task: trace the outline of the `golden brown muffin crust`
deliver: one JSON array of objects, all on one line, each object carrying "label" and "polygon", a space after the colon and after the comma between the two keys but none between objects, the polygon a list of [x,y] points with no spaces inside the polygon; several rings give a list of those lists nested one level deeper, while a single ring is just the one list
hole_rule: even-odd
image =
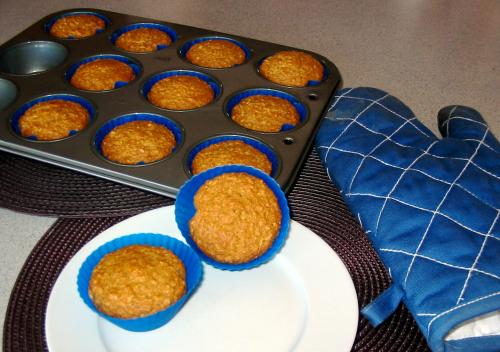
[{"label": "golden brown muffin crust", "polygon": [[263,152],[244,142],[239,140],[229,140],[212,144],[198,152],[194,158],[192,164],[192,172],[195,175],[211,168],[218,166],[232,164],[241,164],[251,166],[260,169],[269,175],[272,169],[272,165],[268,158]]},{"label": "golden brown muffin crust", "polygon": [[243,99],[232,109],[231,118],[240,125],[249,129],[264,132],[279,132],[284,125],[287,124],[295,126],[299,123],[300,119],[299,115],[295,107],[287,100],[282,98],[266,95],[253,95]]},{"label": "golden brown muffin crust", "polygon": [[132,245],[119,249],[104,256],[93,270],[89,284],[89,295],[98,310],[110,316],[125,319],[143,317],[165,309],[180,299],[186,293],[186,273],[182,261],[173,253],[165,248],[146,245]]},{"label": "golden brown muffin crust", "polygon": [[104,156],[108,159],[123,164],[133,165],[140,162],[149,163],[162,159],[171,154],[176,144],[175,138],[172,132],[166,127],[160,124],[150,121],[132,121],[116,127],[109,132],[105,137],[102,142],[101,148]]},{"label": "golden brown muffin crust", "polygon": [[88,111],[81,105],[74,102],[63,100],[50,100],[38,103],[30,108],[23,114],[19,120],[19,125],[22,137],[26,137],[35,136],[39,140],[47,141],[60,139],[69,136],[71,131],[79,131],[83,129],[88,125],[90,117]]},{"label": "golden brown muffin crust", "polygon": [[168,34],[156,28],[138,28],[126,32],[119,36],[115,44],[118,47],[125,50],[133,52],[149,52],[156,51],[158,45],[165,45],[167,46],[171,44],[172,40]]},{"label": "golden brown muffin crust", "polygon": [[204,67],[213,68],[228,68],[236,65],[241,64],[245,61],[245,52],[237,45],[227,40],[213,39],[215,40],[208,40],[197,43],[190,48],[186,54],[186,59],[193,64]]},{"label": "golden brown muffin crust", "polygon": [[193,239],[202,251],[208,256],[220,262],[237,264],[248,262],[260,256],[270,248],[279,231],[282,215],[276,197],[270,188],[259,178],[243,173],[226,173],[207,181],[197,192],[194,198],[196,212],[190,223],[190,229]]},{"label": "golden brown muffin crust", "polygon": [[155,83],[148,94],[149,101],[156,106],[163,108],[174,110],[186,110],[198,108],[208,104],[214,99],[214,92],[208,83],[194,76],[189,76],[177,75],[165,78]]},{"label": "golden brown muffin crust", "polygon": [[82,38],[94,35],[97,30],[104,29],[106,25],[104,20],[94,15],[84,14],[77,15],[68,15],[56,20],[50,29],[50,34],[59,38]]},{"label": "golden brown muffin crust", "polygon": [[283,51],[266,58],[262,63],[260,67],[260,74],[270,81],[283,85],[290,86],[303,87],[308,85],[309,81],[321,81],[323,77],[323,72],[324,68],[320,62],[309,54],[298,51]]},{"label": "golden brown muffin crust", "polygon": [[135,74],[130,66],[120,61],[113,59],[99,59],[80,65],[71,78],[71,83],[74,87],[85,90],[98,91],[114,89],[116,82],[129,82],[135,79]]}]

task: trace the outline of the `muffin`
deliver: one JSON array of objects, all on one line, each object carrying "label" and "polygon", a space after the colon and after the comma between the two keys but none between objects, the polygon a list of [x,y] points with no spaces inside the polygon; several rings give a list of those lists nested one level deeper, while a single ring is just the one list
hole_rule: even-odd
[{"label": "muffin", "polygon": [[23,137],[29,137],[34,136],[38,140],[47,141],[60,139],[69,136],[72,131],[79,131],[83,129],[88,125],[90,118],[88,110],[81,105],[71,101],[54,99],[38,103],[28,109],[20,118],[18,122],[20,132]]},{"label": "muffin", "polygon": [[260,74],[270,81],[283,85],[288,86],[303,87],[308,85],[310,81],[321,81],[323,78],[324,70],[323,66],[319,61],[309,54],[298,51],[281,51],[265,59],[260,66]]},{"label": "muffin", "polygon": [[208,83],[197,77],[185,75],[175,75],[163,79],[155,83],[147,95],[150,102],[156,106],[167,109],[176,110],[186,110],[198,108],[206,105],[212,101],[215,95],[213,90]]},{"label": "muffin", "polygon": [[92,272],[88,288],[90,298],[98,310],[112,317],[126,319],[144,317],[165,309],[179,300],[186,292],[186,270],[181,260],[173,253],[165,248],[147,245],[130,245],[109,253],[101,259]]},{"label": "muffin", "polygon": [[290,125],[294,126],[299,123],[300,117],[295,107],[286,99],[268,95],[253,95],[243,99],[237,104],[233,108],[231,112],[231,118],[238,124],[246,128],[262,132],[278,132],[282,130],[283,125]]},{"label": "muffin", "polygon": [[130,66],[120,61],[113,59],[99,59],[80,65],[71,78],[70,82],[74,87],[85,90],[98,91],[114,89],[116,82],[125,82],[127,83],[135,79],[135,74]]},{"label": "muffin", "polygon": [[266,173],[271,174],[272,168],[272,164],[264,153],[252,146],[240,140],[227,140],[216,143],[210,145],[198,152],[193,159],[191,168],[193,175],[197,174],[214,167],[231,164],[241,164],[251,166],[260,169]]},{"label": "muffin", "polygon": [[125,123],[114,128],[104,137],[101,146],[102,153],[107,159],[118,163],[131,165],[141,163],[150,163],[162,159],[171,154],[176,145],[175,135],[168,128],[161,124],[150,121],[137,120]]},{"label": "muffin", "polygon": [[245,61],[246,56],[244,51],[237,45],[227,40],[213,39],[215,40],[206,40],[193,45],[187,52],[185,56],[188,61],[196,65],[209,68],[227,68],[241,64]]},{"label": "muffin", "polygon": [[119,36],[115,43],[116,46],[122,49],[133,52],[149,52],[156,51],[158,45],[163,45],[167,46],[171,44],[172,40],[168,34],[156,28],[150,28],[142,27],[144,28],[139,28],[128,31]]},{"label": "muffin", "polygon": [[82,38],[95,35],[98,30],[103,30],[106,26],[105,21],[97,16],[89,14],[79,14],[77,15],[70,15],[62,17],[55,21],[50,30],[50,34],[59,38]]},{"label": "muffin", "polygon": [[194,197],[195,214],[189,222],[189,227],[192,238],[201,251],[209,257],[219,262],[235,264],[246,263],[262,255],[270,248],[278,234],[280,228],[282,216],[276,196],[263,180],[255,176],[239,172],[233,172],[219,175],[207,181],[199,188]]}]

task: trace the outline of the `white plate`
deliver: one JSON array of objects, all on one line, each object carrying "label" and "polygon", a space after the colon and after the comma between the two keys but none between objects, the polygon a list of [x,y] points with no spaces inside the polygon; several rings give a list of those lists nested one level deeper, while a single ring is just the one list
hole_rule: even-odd
[{"label": "white plate", "polygon": [[100,245],[122,235],[142,232],[161,233],[183,240],[174,220],[174,207],[170,206],[150,211],[128,219],[106,230],[83,247],[68,263],[59,276],[50,294],[45,321],[45,331],[50,352],[150,351],[349,351],[352,346],[357,328],[358,314],[358,305],[352,280],[341,260],[327,244],[307,228],[292,220],[289,237],[280,253],[272,260],[266,264],[251,270],[235,272],[221,271],[205,264],[203,282],[176,316],[165,326],[149,332],[137,333],[124,330],[99,317],[88,308],[79,297],[76,284],[78,271],[85,258]]}]

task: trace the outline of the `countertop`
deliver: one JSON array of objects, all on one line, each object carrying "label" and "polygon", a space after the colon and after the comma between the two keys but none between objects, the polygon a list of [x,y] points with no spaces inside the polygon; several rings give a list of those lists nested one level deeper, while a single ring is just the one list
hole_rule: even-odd
[{"label": "countertop", "polygon": [[[0,0],[0,43],[4,42],[44,16],[59,10],[80,7],[98,8],[224,32],[311,50],[328,58],[336,64],[342,74],[344,87],[371,86],[385,90],[410,106],[418,118],[437,135],[436,116],[440,108],[452,104],[468,105],[480,111],[496,135],[500,136],[500,65],[500,3],[495,0],[470,1],[466,0],[334,1],[283,1],[277,0],[255,1],[195,1],[191,0],[163,1],[145,0],[141,1],[121,0],[95,1],[47,0],[40,4],[25,0]],[[3,323],[11,289],[22,266],[34,245],[54,222],[55,218],[32,216],[0,208],[0,319]]]}]

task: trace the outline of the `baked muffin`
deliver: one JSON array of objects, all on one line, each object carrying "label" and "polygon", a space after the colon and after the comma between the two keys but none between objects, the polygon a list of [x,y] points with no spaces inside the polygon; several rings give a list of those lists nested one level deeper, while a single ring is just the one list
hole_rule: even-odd
[{"label": "baked muffin", "polygon": [[139,28],[128,31],[119,36],[115,43],[116,46],[122,49],[133,52],[149,52],[156,51],[158,45],[163,45],[167,46],[171,44],[172,40],[168,34],[156,28],[152,28],[142,27],[144,28]]},{"label": "baked muffin", "polygon": [[309,81],[321,81],[323,78],[324,67],[319,61],[309,54],[299,51],[281,51],[265,59],[260,66],[260,74],[270,81],[283,85],[288,86],[303,87],[308,85]]},{"label": "baked muffin", "polygon": [[263,180],[245,173],[225,173],[207,181],[200,187],[194,197],[195,214],[190,221],[189,226],[192,238],[202,252],[212,259],[224,263],[238,264],[249,262],[265,253],[272,245],[279,232],[282,216],[276,196]]},{"label": "baked muffin", "polygon": [[156,106],[167,109],[176,110],[186,110],[198,108],[206,105],[214,99],[214,92],[210,85],[201,79],[193,76],[183,75],[175,75],[163,79],[155,83],[148,94],[149,101]]},{"label": "baked muffin", "polygon": [[115,88],[115,82],[129,82],[135,79],[135,74],[130,66],[120,61],[113,59],[98,59],[87,63],[80,65],[71,78],[70,82],[74,87],[85,90],[97,91],[110,90]]},{"label": "baked muffin", "polygon": [[208,40],[200,42],[190,47],[185,56],[188,61],[199,66],[211,68],[227,68],[241,64],[245,61],[246,56],[244,51],[237,45],[227,40],[213,39],[215,40]]},{"label": "baked muffin", "polygon": [[137,318],[147,316],[167,308],[180,299],[186,292],[186,273],[183,263],[174,253],[162,247],[143,245],[132,245],[119,249],[104,256],[95,267],[92,273],[89,284],[89,296],[98,310],[112,317],[126,319]]},{"label": "baked muffin", "polygon": [[252,146],[240,140],[228,140],[215,143],[210,145],[198,152],[193,159],[192,164],[192,171],[193,175],[197,174],[214,167],[231,164],[241,164],[251,166],[260,169],[266,173],[271,174],[272,168],[272,164],[264,153]]},{"label": "baked muffin", "polygon": [[231,118],[238,124],[246,128],[263,132],[280,132],[284,124],[296,126],[299,123],[300,117],[295,107],[286,99],[268,95],[253,95],[243,99],[237,104],[233,108],[231,112]]},{"label": "baked muffin", "polygon": [[106,26],[105,21],[97,16],[89,14],[78,14],[76,15],[70,15],[62,17],[55,21],[50,30],[50,34],[59,38],[75,38],[75,39],[87,37],[95,35],[98,30],[103,30]]},{"label": "baked muffin", "polygon": [[38,140],[47,141],[60,139],[69,136],[71,131],[79,131],[83,129],[88,125],[90,118],[88,110],[81,105],[75,102],[64,100],[59,100],[55,99],[38,103],[28,109],[20,118],[18,122],[20,132],[23,137],[35,136]]},{"label": "baked muffin", "polygon": [[150,121],[140,121],[132,121],[118,126],[112,129],[104,138],[101,145],[101,149],[104,156],[108,159],[117,163],[133,165],[141,162],[146,163],[150,163],[162,159],[171,154],[176,145],[176,141],[174,135],[168,128],[161,124]]}]

